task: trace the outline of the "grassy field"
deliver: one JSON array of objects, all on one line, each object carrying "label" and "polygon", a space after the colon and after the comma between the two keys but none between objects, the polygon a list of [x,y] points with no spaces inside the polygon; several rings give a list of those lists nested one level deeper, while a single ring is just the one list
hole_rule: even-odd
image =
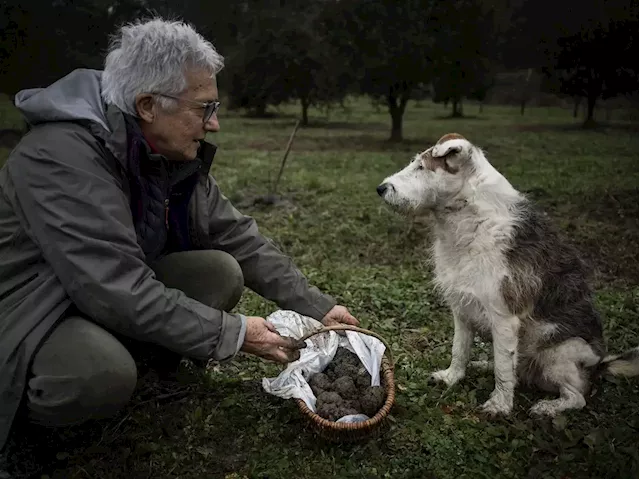
[{"label": "grassy field", "polygon": [[[133,403],[116,418],[55,433],[41,430],[17,441],[23,457],[30,457],[32,477],[67,478],[271,478],[638,478],[638,381],[598,381],[585,409],[550,420],[532,420],[526,411],[541,394],[518,390],[513,416],[490,421],[478,416],[476,408],[486,400],[493,387],[493,375],[474,372],[451,390],[426,384],[430,372],[448,366],[453,328],[449,312],[429,285],[430,272],[425,263],[427,232],[422,224],[412,227],[383,207],[374,187],[445,133],[457,131],[485,149],[491,162],[519,189],[530,193],[593,264],[597,304],[603,314],[607,347],[615,353],[638,343],[638,122],[610,124],[591,131],[581,130],[567,110],[529,109],[524,117],[515,108],[489,107],[473,118],[445,119],[442,107],[426,102],[410,105],[405,116],[405,143],[387,144],[389,116],[363,100],[350,103],[349,112],[335,111],[327,118],[315,112],[310,127],[298,131],[279,189],[287,201],[272,207],[251,205],[251,198],[268,193],[268,181],[274,179],[298,110],[286,107],[276,118],[259,120],[221,112],[222,130],[214,138],[219,147],[213,171],[226,194],[257,220],[262,230],[290,255],[313,283],[348,306],[364,325],[388,338],[397,361],[395,373],[399,389],[391,429],[381,438],[354,445],[336,445],[317,439],[305,426],[294,403],[264,394],[259,380],[276,375],[281,368],[246,356],[212,368],[193,385],[160,384],[150,373],[141,380]],[[237,309],[248,314],[267,315],[277,308],[248,290]],[[474,350],[476,357],[487,356],[489,347],[478,342]],[[15,123],[13,113],[3,111],[0,118]]]}]

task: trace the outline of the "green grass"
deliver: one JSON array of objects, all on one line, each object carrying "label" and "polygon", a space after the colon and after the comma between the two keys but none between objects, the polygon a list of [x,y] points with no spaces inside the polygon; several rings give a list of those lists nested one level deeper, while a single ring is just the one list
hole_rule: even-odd
[{"label": "green grass", "polygon": [[[378,183],[447,132],[457,131],[485,149],[491,161],[521,190],[529,190],[596,268],[594,280],[597,304],[604,316],[607,347],[615,353],[638,343],[638,124],[615,123],[587,132],[574,123],[570,111],[531,108],[521,117],[517,108],[490,106],[480,116],[473,106],[465,110],[472,118],[446,119],[442,107],[425,102],[408,107],[405,117],[405,143],[387,144],[389,118],[384,110],[377,111],[365,100],[351,102],[348,114],[335,109],[328,118],[315,113],[311,127],[298,131],[279,189],[287,201],[276,207],[248,206],[242,209],[256,218],[263,232],[274,239],[316,285],[348,306],[364,325],[388,338],[396,359],[397,399],[391,428],[383,437],[356,445],[335,445],[316,438],[306,427],[294,403],[269,396],[261,390],[260,378],[276,375],[281,368],[244,355],[215,368],[188,392],[154,399],[161,387],[149,376],[142,381],[133,404],[113,419],[44,435],[37,450],[47,477],[108,478],[431,478],[630,478],[638,476],[638,381],[598,381],[586,407],[549,421],[529,419],[526,411],[542,394],[518,390],[513,416],[489,421],[476,413],[493,388],[492,374],[474,373],[450,390],[426,384],[429,373],[448,365],[453,330],[449,312],[429,284],[431,273],[424,265],[428,233],[421,224],[413,228],[383,207],[374,189]],[[219,150],[212,170],[226,194],[240,205],[268,191],[267,179],[274,179],[298,110],[292,106],[271,120],[251,119],[225,112],[221,114],[222,130],[215,137]],[[237,309],[247,313],[268,316],[276,307],[248,290]],[[490,353],[486,345],[476,344],[478,358]],[[176,386],[165,386],[173,394]]]}]

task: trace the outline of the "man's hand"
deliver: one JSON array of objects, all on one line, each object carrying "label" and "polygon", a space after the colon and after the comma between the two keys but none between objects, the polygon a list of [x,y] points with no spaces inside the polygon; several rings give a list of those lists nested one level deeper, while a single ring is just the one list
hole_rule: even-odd
[{"label": "man's hand", "polygon": [[346,307],[340,305],[336,305],[326,314],[322,320],[322,322],[325,326],[329,326],[338,324],[342,323],[351,325],[355,326],[359,326],[359,321],[355,317],[351,315]]},{"label": "man's hand", "polygon": [[300,353],[299,349],[306,348],[306,343],[291,337],[284,337],[279,334],[273,324],[260,317],[247,317],[247,326],[245,338],[241,351],[274,361],[281,363],[286,363],[295,361],[300,358]]}]

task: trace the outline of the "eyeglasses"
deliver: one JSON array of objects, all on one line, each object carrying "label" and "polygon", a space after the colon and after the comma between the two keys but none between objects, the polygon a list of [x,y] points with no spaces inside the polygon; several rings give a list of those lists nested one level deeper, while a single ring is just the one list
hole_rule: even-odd
[{"label": "eyeglasses", "polygon": [[177,101],[182,101],[188,103],[194,104],[203,109],[203,123],[207,123],[213,115],[217,113],[221,105],[221,102],[216,100],[207,102],[200,102],[192,100],[181,98],[175,96],[163,94],[156,93],[157,96],[160,96],[173,99]]}]

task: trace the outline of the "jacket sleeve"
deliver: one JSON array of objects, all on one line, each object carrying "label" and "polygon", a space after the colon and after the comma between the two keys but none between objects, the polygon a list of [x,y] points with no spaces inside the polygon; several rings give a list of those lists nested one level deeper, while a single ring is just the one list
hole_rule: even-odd
[{"label": "jacket sleeve", "polygon": [[306,278],[289,257],[283,253],[268,239],[260,233],[254,219],[239,212],[220,190],[213,176],[209,175],[208,182],[209,222],[210,239],[213,247],[227,252],[236,258],[243,272],[246,286],[265,298],[274,302],[281,308],[295,311],[306,316],[321,320],[336,303],[335,299],[328,295],[321,293],[317,287],[309,285]]},{"label": "jacket sleeve", "polygon": [[71,299],[82,313],[106,328],[138,340],[152,342],[189,357],[222,360],[232,357],[237,351],[243,326],[242,317],[211,308],[188,297],[179,290],[165,287],[144,261],[144,255],[137,242],[128,200],[119,182],[118,175],[111,171],[104,147],[81,127],[43,126],[29,133],[7,164],[10,179],[14,183],[16,207],[29,235],[38,245]]}]

